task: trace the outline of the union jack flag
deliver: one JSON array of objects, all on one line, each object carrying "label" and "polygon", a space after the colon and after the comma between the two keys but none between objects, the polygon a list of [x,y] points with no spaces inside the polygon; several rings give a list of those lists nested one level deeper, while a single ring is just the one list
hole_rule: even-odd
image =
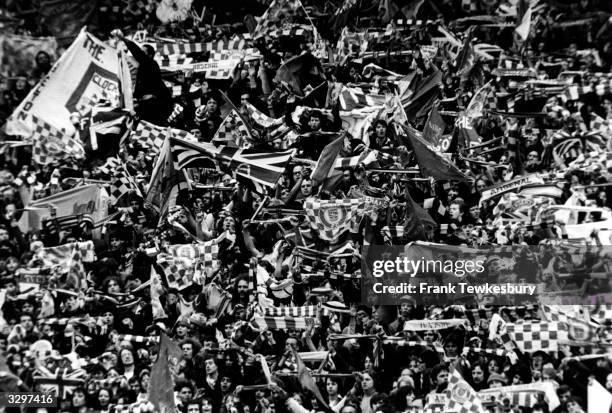
[{"label": "union jack flag", "polygon": [[263,152],[258,150],[233,148],[226,146],[215,147],[213,144],[204,142],[192,142],[179,138],[172,138],[170,142],[176,169],[199,167],[211,168],[211,161],[215,160],[232,170],[235,176],[242,177],[260,186],[273,187],[281,176],[294,153],[293,150],[278,152]]},{"label": "union jack flag", "polygon": [[84,385],[87,375],[85,371],[80,369],[72,371],[63,368],[59,368],[53,373],[47,370],[36,370],[33,377],[34,383],[39,386],[40,390],[44,392],[54,392],[58,398],[65,398],[76,388]]}]

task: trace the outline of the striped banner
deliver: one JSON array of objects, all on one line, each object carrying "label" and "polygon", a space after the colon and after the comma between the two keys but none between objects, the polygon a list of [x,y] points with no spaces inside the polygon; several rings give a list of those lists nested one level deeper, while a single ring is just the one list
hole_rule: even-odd
[{"label": "striped banner", "polygon": [[312,318],[317,317],[319,309],[321,310],[323,315],[329,315],[329,311],[325,308],[314,305],[309,306],[295,307],[272,307],[264,308],[264,316],[279,317],[308,317]]},{"label": "striped banner", "polygon": [[250,324],[254,329],[259,330],[269,329],[273,330],[278,329],[293,329],[304,330],[308,327],[315,324],[315,319],[308,317],[300,317],[282,316],[278,317],[270,316],[254,316]]}]

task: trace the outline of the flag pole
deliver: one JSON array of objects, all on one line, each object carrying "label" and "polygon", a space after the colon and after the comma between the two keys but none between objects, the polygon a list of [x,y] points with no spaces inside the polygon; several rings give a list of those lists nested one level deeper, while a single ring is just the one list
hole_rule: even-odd
[{"label": "flag pole", "polygon": [[264,207],[267,202],[269,201],[270,197],[267,195],[266,195],[252,217],[251,216],[250,220],[256,219],[254,218],[258,215]]}]

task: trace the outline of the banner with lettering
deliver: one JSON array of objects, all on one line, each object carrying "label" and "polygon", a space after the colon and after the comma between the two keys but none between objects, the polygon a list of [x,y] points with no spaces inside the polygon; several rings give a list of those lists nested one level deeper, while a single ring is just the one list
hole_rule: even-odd
[{"label": "banner with lettering", "polygon": [[518,191],[522,187],[527,185],[538,184],[542,184],[544,183],[543,179],[536,174],[521,176],[515,179],[508,182],[503,183],[490,188],[485,189],[482,193],[481,198],[481,203],[489,199],[494,198],[501,195],[505,193]]},{"label": "banner with lettering", "polygon": [[123,78],[120,54],[117,49],[101,41],[83,30],[68,49],[55,64],[47,76],[40,81],[16,109],[7,121],[6,130],[8,134],[37,139],[60,134],[71,136],[76,132],[69,115],[74,112],[87,113],[95,103],[104,98],[116,107],[121,106],[122,96],[121,90],[127,84],[120,82]]},{"label": "banner with lettering", "polygon": [[32,230],[40,230],[42,227],[42,220],[51,218],[54,211],[56,218],[72,215],[90,215],[94,222],[98,222],[105,218],[108,214],[108,201],[109,197],[105,189],[100,185],[93,184],[74,188],[43,198],[31,202],[25,209],[19,222],[19,228],[24,232]]},{"label": "banner with lettering", "polygon": [[452,328],[462,325],[469,324],[468,320],[464,319],[448,319],[444,320],[410,320],[405,322],[403,329],[405,331],[421,331],[436,330]]},{"label": "banner with lettering", "polygon": [[50,57],[52,61],[56,59],[57,43],[55,37],[36,37],[9,34],[0,36],[0,67],[11,71],[8,76],[15,76],[30,72],[35,66],[36,55],[40,52],[46,52]]}]

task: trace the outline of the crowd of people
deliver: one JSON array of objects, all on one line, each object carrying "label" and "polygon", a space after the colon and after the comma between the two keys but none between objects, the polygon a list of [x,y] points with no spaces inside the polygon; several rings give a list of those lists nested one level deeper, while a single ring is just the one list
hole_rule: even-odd
[{"label": "crowd of people", "polygon": [[[612,11],[606,1],[397,1],[391,0],[335,1],[279,0],[225,4],[163,0],[159,2],[99,1],[86,35],[122,52],[129,69],[130,97],[97,96],[69,113],[74,132],[61,130],[62,147],[41,157],[38,134],[19,135],[11,125],[62,69],[77,33],[31,55],[28,63],[0,54],[0,121],[6,123],[0,144],[0,385],[2,391],[54,391],[59,412],[303,413],[307,412],[376,413],[454,411],[550,413],[608,412],[612,403],[612,366],[608,349],[612,310],[608,303],[612,231],[610,184],[612,144]],[[507,267],[503,259],[486,259],[485,273],[542,285],[559,307],[510,301],[499,307],[448,296],[447,305],[423,305],[410,295],[397,296],[396,305],[375,305],[362,295],[371,245],[455,248],[513,247],[533,263]],[[12,1],[0,15],[7,39],[55,37],[54,27],[38,23],[37,2]],[[568,334],[567,341],[515,334],[521,328],[543,329],[558,322]]]}]

